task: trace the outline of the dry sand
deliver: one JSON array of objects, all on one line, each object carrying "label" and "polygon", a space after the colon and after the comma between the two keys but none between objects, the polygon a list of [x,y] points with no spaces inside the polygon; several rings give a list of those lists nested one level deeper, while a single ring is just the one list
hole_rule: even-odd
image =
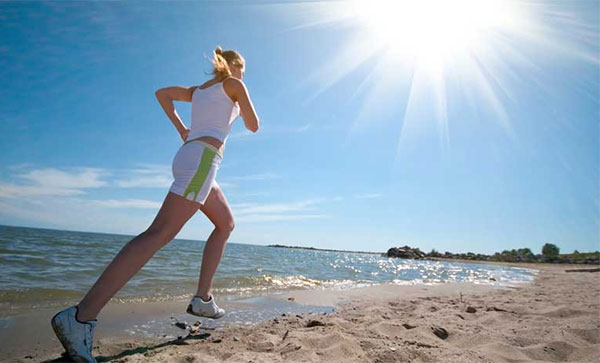
[{"label": "dry sand", "polygon": [[[339,310],[331,315],[299,315],[283,316],[252,327],[231,327],[214,330],[203,330],[179,340],[97,338],[94,351],[98,361],[127,362],[419,362],[560,362],[566,361],[597,362],[600,355],[600,272],[565,272],[566,269],[582,269],[582,266],[534,264],[513,264],[514,266],[538,269],[539,273],[532,283],[502,288],[468,284],[448,284],[433,286],[405,286],[387,285],[343,291],[297,291],[284,293],[280,298],[292,297],[299,303],[335,304]],[[52,352],[32,351],[29,359],[23,353],[18,361],[60,360],[61,346],[56,340],[56,347]],[[317,326],[306,327],[313,320]]]}]

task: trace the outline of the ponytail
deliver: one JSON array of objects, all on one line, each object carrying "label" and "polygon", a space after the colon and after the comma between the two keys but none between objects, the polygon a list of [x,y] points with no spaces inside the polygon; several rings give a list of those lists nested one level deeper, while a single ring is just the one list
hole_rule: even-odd
[{"label": "ponytail", "polygon": [[240,54],[234,50],[229,50],[223,51],[221,46],[217,46],[215,50],[213,51],[214,55],[211,61],[214,68],[212,74],[216,77],[220,79],[224,79],[232,74],[230,68],[231,65],[244,66],[245,62],[244,58]]}]

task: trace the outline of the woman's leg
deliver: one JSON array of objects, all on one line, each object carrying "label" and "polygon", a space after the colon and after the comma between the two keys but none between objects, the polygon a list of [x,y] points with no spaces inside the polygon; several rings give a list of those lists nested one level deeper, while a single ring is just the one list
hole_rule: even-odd
[{"label": "woman's leg", "polygon": [[226,198],[219,186],[214,184],[204,204],[200,208],[204,214],[208,217],[215,226],[206,243],[203,254],[200,277],[196,294],[206,300],[210,297],[210,290],[213,277],[216,271],[222,256],[226,242],[234,228],[234,219]]},{"label": "woman's leg", "polygon": [[161,208],[149,228],[134,238],[124,246],[104,271],[90,290],[78,305],[78,321],[94,320],[104,306],[125,284],[128,280],[136,274],[157,251],[173,239],[184,225],[197,211],[200,204],[184,198],[170,191],[165,198]]}]

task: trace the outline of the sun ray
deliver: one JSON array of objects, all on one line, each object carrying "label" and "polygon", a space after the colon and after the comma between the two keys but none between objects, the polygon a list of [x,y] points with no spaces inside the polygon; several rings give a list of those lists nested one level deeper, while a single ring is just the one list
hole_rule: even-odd
[{"label": "sun ray", "polygon": [[[401,104],[405,103],[399,94],[404,91],[398,90],[398,85],[405,85],[406,92],[408,93],[413,75],[413,67],[414,63],[407,60],[402,64],[387,57],[384,51],[377,56],[377,61],[368,76],[369,82],[365,79],[361,85],[364,90],[364,99],[356,116],[348,130],[345,145],[349,145],[354,138],[363,134],[366,129],[377,125],[388,116],[391,114],[397,114],[401,120]],[[390,67],[395,67],[397,71],[389,73]],[[390,89],[395,89],[395,92],[389,92]]]},{"label": "sun ray", "polygon": [[441,159],[446,155],[450,148],[450,144],[448,120],[447,100],[446,91],[446,86],[443,68],[440,67],[437,73],[434,74],[435,78],[434,83],[435,107],[439,142],[440,146]]},{"label": "sun ray", "polygon": [[[549,80],[545,62],[540,64],[539,53],[574,59],[597,66],[600,62],[598,22],[593,20],[593,14],[584,14],[578,4],[536,0],[349,0],[332,2],[315,2],[300,5],[303,10],[298,13],[299,24],[293,30],[319,27],[332,31],[344,28],[345,37],[338,47],[330,51],[326,61],[319,65],[299,86],[313,89],[311,96],[304,100],[306,105],[367,63],[374,64],[351,94],[350,101],[362,95],[362,102],[346,136],[346,145],[369,127],[377,127],[382,117],[378,117],[377,110],[386,109],[399,114],[396,160],[420,142],[431,142],[429,138],[435,133],[442,155],[451,149],[450,123],[463,121],[451,118],[452,101],[463,99],[469,107],[467,111],[482,122],[497,122],[505,136],[513,143],[519,142],[518,131],[511,122],[510,111],[520,103],[517,91],[524,86],[533,87],[549,97],[557,97],[545,85]],[[580,91],[590,98],[588,86],[582,85]],[[449,88],[454,92],[451,98]]]},{"label": "sun ray", "polygon": [[343,48],[326,54],[327,61],[317,68],[300,83],[300,87],[307,87],[314,85],[317,87],[309,97],[303,103],[308,104],[340,80],[349,74],[368,60],[380,50],[380,46],[372,42],[364,35],[360,36]]}]

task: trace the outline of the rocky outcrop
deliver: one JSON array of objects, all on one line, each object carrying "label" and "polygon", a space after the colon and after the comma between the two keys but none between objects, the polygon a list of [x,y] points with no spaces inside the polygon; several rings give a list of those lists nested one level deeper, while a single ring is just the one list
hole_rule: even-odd
[{"label": "rocky outcrop", "polygon": [[408,246],[402,247],[393,247],[388,250],[383,256],[409,259],[425,259],[426,254],[422,252],[419,248],[412,248]]}]

